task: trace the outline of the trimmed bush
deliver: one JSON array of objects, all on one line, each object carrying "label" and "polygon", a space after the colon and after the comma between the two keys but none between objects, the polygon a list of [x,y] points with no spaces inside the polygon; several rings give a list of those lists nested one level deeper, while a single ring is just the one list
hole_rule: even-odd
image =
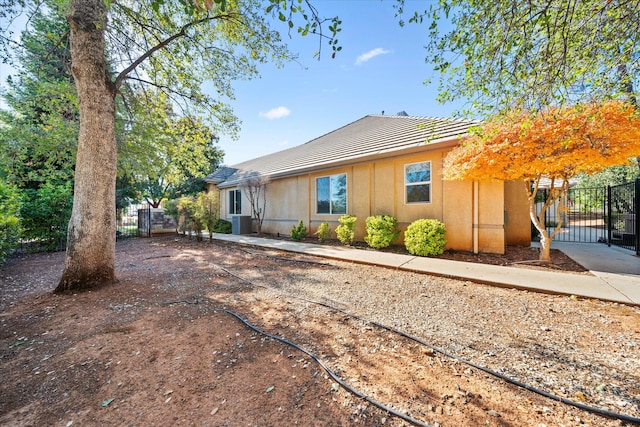
[{"label": "trimmed bush", "polygon": [[291,238],[297,241],[299,241],[306,237],[307,237],[308,233],[307,229],[304,225],[303,221],[301,219],[299,223],[297,226],[293,226],[291,230]]},{"label": "trimmed bush", "polygon": [[322,222],[318,227],[316,234],[318,238],[319,243],[322,243],[329,239],[331,235],[331,230],[328,223],[326,222]]},{"label": "trimmed bush", "polygon": [[433,219],[419,219],[410,224],[405,233],[404,241],[406,249],[412,254],[422,256],[436,256],[440,255],[444,252],[444,248],[446,244],[445,233],[446,232],[445,225],[440,221]]},{"label": "trimmed bush", "polygon": [[346,245],[352,245],[354,241],[355,237],[356,216],[352,215],[344,215],[339,218],[340,225],[336,228],[336,234],[339,241]]},{"label": "trimmed bush", "polygon": [[229,234],[233,233],[232,232],[232,222],[222,219],[218,219],[214,225],[213,230],[214,233]]},{"label": "trimmed bush", "polygon": [[376,216],[371,216],[366,219],[366,230],[365,241],[370,247],[380,249],[388,247],[391,243],[399,237],[400,233],[396,218],[386,215],[374,215]]}]

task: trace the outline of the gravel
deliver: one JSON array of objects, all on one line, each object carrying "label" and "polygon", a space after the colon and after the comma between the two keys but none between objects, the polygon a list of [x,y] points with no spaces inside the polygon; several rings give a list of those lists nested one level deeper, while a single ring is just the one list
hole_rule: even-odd
[{"label": "gravel", "polygon": [[[300,264],[301,274],[284,273],[274,269],[268,271],[260,270],[251,280],[277,289],[282,293],[330,304],[345,311],[405,332],[447,352],[552,394],[591,406],[640,418],[640,308],[619,304],[499,288],[462,281],[362,265],[331,261],[335,268]],[[287,256],[276,251],[266,253],[272,256]]]}]

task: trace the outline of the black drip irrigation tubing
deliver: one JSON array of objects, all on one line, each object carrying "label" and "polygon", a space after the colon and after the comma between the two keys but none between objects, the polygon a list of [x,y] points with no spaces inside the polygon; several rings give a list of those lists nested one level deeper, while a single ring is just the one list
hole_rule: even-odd
[{"label": "black drip irrigation tubing", "polygon": [[262,335],[290,346],[302,352],[311,358],[323,368],[331,378],[352,394],[362,399],[376,407],[394,416],[402,419],[414,425],[421,427],[432,427],[428,424],[424,423],[405,414],[394,410],[382,404],[353,388],[344,381],[336,374],[320,359],[317,356],[306,349],[286,339],[266,332],[253,325],[236,313],[223,308],[222,311],[234,317],[254,331]]},{"label": "black drip irrigation tubing", "polygon": [[[614,412],[583,404],[545,391],[475,363],[462,358],[430,344],[416,337],[396,329],[377,322],[366,319],[329,304],[292,295],[285,295],[303,301],[325,307],[371,325],[399,335],[452,359],[477,369],[518,387],[522,388],[549,399],[595,414],[615,419],[640,425],[640,418],[624,414]],[[300,347],[281,338],[259,331],[261,333],[295,347],[306,353],[313,358],[338,382],[344,387],[353,393],[379,407],[377,403],[375,403],[365,396],[346,385],[322,363],[319,359]],[[223,268],[221,269],[233,276],[254,286],[264,288],[281,293],[282,292],[272,287],[254,283],[230,272]],[[228,313],[233,315],[250,327],[254,329],[250,324],[236,314],[226,310],[224,310]],[[381,409],[387,410],[395,415],[391,410],[381,407]],[[406,415],[400,414],[398,416],[404,419]],[[425,424],[415,424],[423,427]]]}]

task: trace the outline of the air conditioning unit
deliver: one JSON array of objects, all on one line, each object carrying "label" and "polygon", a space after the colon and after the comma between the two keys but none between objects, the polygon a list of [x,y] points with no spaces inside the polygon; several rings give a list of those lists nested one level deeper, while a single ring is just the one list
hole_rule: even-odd
[{"label": "air conditioning unit", "polygon": [[251,216],[243,216],[240,215],[232,217],[232,234],[237,235],[248,234],[252,234],[252,220]]}]

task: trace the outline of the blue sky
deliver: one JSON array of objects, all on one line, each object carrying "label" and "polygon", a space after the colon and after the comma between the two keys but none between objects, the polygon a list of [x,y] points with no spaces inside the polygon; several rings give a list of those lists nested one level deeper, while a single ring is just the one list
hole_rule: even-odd
[{"label": "blue sky", "polygon": [[[384,113],[390,115],[403,111],[415,116],[450,117],[457,110],[463,108],[463,104],[440,104],[436,102],[438,76],[425,61],[428,32],[428,24],[410,24],[400,27],[394,10],[395,0],[314,0],[313,3],[323,17],[339,16],[342,21],[342,30],[338,37],[342,50],[335,59],[331,59],[331,50],[324,42],[320,61],[313,57],[318,48],[318,38],[312,35],[302,38],[294,31],[290,37],[284,32],[283,38],[291,50],[299,55],[299,60],[279,69],[272,64],[265,64],[260,67],[261,77],[255,80],[234,82],[236,98],[231,104],[242,123],[241,131],[237,140],[221,134],[220,145],[225,153],[224,164],[230,165],[302,144],[367,115]],[[406,9],[409,16],[413,11],[412,6],[424,9],[427,2],[407,1]],[[0,73],[2,84],[13,70],[3,64]],[[428,77],[434,82],[428,86],[423,83]],[[6,106],[0,101],[0,107]]]},{"label": "blue sky", "polygon": [[[322,16],[340,16],[343,29],[339,36],[339,43],[344,49],[332,60],[330,47],[324,45],[320,62],[312,56],[318,50],[318,39],[310,35],[303,39],[293,33],[291,39],[284,35],[291,50],[298,53],[300,63],[290,63],[279,70],[270,63],[260,67],[261,78],[253,81],[239,81],[235,83],[236,100],[231,103],[242,124],[238,141],[225,136],[221,136],[220,145],[225,152],[224,164],[230,165],[305,143],[369,114],[394,114],[405,110],[409,115],[449,117],[463,105],[441,104],[436,103],[437,77],[429,64],[425,63],[428,28],[426,24],[409,24],[400,28],[393,7],[396,1],[366,0],[319,0],[313,1]],[[407,13],[412,5],[424,8],[425,2],[407,2]],[[428,86],[422,84],[428,77],[434,82]]]}]

